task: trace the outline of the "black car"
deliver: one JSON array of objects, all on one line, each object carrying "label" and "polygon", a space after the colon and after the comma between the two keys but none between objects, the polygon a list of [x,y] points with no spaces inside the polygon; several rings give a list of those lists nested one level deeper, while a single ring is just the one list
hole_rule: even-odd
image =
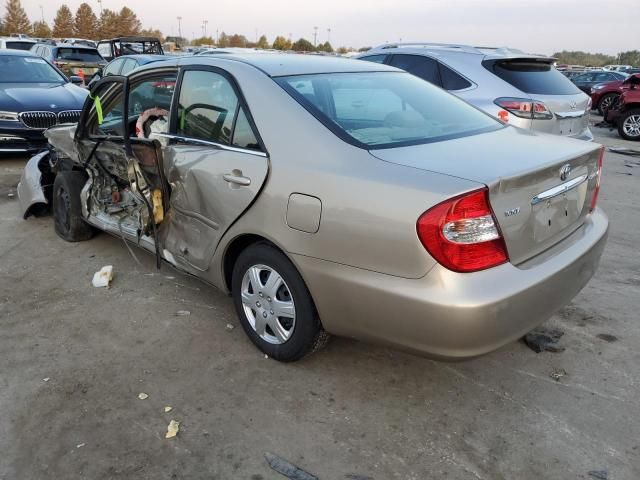
[{"label": "black car", "polygon": [[[47,147],[47,141],[43,134],[44,130],[57,124],[77,122],[85,99],[88,93],[86,89],[73,84],[60,70],[45,60],[26,51],[10,50],[0,50],[0,154],[35,152]],[[82,81],[78,78],[73,78],[75,82]]]},{"label": "black car", "polygon": [[102,57],[109,61],[121,56],[142,54],[159,55],[165,55],[161,43],[156,37],[137,37],[121,37],[108,40],[103,40],[98,43],[97,48]]},{"label": "black car", "polygon": [[591,89],[594,85],[605,82],[623,80],[629,75],[620,72],[610,71],[589,71],[571,78],[570,79],[577,87],[588,95],[590,95]]}]

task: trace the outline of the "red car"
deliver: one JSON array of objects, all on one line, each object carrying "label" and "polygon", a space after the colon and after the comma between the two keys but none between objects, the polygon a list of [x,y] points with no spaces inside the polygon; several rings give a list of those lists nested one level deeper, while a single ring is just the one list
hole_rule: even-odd
[{"label": "red car", "polygon": [[626,140],[631,140],[640,141],[640,76],[635,76],[627,79],[624,86],[625,90],[620,94],[618,103],[605,112],[605,121],[613,124],[617,126],[619,135]]},{"label": "red car", "polygon": [[595,85],[591,88],[590,92],[593,108],[598,110],[598,111],[602,116],[606,110],[616,103],[621,93],[629,88],[629,84],[628,82],[631,77],[636,77],[640,78],[640,74],[635,74],[624,80],[605,82]]}]

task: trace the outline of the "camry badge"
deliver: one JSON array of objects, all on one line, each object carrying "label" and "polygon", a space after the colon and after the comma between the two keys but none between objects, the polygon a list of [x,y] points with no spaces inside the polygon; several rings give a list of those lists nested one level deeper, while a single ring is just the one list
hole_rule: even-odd
[{"label": "camry badge", "polygon": [[562,166],[559,172],[560,180],[563,181],[567,180],[571,173],[571,166],[568,164],[564,164],[566,165]]},{"label": "camry badge", "polygon": [[505,217],[510,217],[516,215],[520,213],[520,207],[516,207],[516,208],[511,209],[504,212]]}]

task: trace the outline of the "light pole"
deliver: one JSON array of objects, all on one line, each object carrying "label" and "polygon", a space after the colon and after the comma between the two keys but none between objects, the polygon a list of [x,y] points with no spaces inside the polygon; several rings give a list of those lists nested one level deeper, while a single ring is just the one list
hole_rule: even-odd
[{"label": "light pole", "polygon": [[177,16],[178,24],[178,34],[179,38],[182,38],[181,24],[182,18],[181,16]]},{"label": "light pole", "polygon": [[330,43],[331,43],[331,28],[327,28],[327,42]]},{"label": "light pole", "polygon": [[97,0],[98,3],[100,7],[100,12],[102,16],[103,10],[103,0]]},{"label": "light pole", "polygon": [[314,28],[314,47],[318,46],[317,45],[317,40],[318,28],[316,25]]},{"label": "light pole", "polygon": [[44,24],[44,12],[43,7],[42,5],[38,6],[40,7],[41,13],[41,20]]},{"label": "light pole", "polygon": [[204,30],[204,34],[205,38],[207,36],[207,32],[208,20],[204,20],[203,22]]}]

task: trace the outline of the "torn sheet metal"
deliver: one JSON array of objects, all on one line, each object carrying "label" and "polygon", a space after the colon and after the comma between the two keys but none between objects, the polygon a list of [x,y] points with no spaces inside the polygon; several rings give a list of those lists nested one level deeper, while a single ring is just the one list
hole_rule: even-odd
[{"label": "torn sheet metal", "polygon": [[69,158],[78,163],[80,163],[78,151],[75,144],[75,135],[77,124],[71,125],[63,125],[52,127],[45,131],[44,134],[48,140],[49,144]]},{"label": "torn sheet metal", "polygon": [[32,157],[27,163],[24,169],[19,183],[17,189],[21,211],[24,219],[27,219],[35,210],[39,206],[45,207],[49,204],[43,189],[41,181],[43,176],[39,166],[41,161],[47,162],[50,153],[46,151]]}]

